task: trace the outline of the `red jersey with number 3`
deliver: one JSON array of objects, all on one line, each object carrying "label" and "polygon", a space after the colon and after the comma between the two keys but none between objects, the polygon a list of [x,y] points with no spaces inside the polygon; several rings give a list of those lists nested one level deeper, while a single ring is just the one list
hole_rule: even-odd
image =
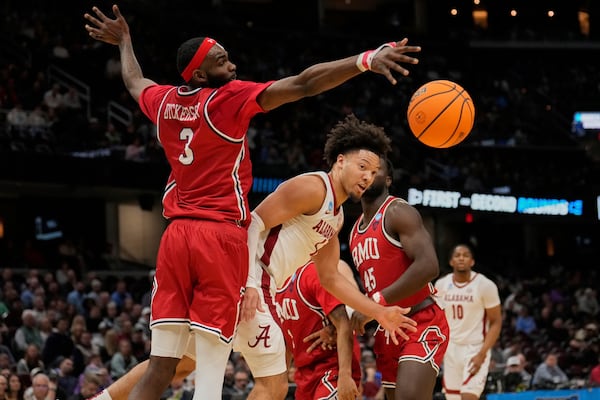
[{"label": "red jersey with number 3", "polygon": [[273,82],[261,83],[235,80],[219,88],[203,88],[191,89],[185,86],[155,85],[147,87],[142,93],[139,100],[141,110],[157,126],[157,137],[164,149],[171,171],[163,198],[163,215],[168,219],[179,217],[232,222],[245,226],[250,222],[250,211],[247,197],[252,185],[252,169],[246,135],[252,117],[265,111],[256,103],[256,97]]},{"label": "red jersey with number 3", "polygon": [[[368,295],[372,296],[375,292],[380,291],[395,282],[411,265],[412,261],[403,250],[400,242],[385,231],[385,215],[387,207],[394,201],[405,201],[393,196],[388,196],[370,221],[363,222],[364,215],[361,215],[354,225],[350,234],[350,249],[354,264],[358,270],[363,284]],[[433,293],[433,286],[428,284],[412,295],[394,304],[404,307],[409,307],[417,304]],[[367,225],[361,228],[361,224]]]}]

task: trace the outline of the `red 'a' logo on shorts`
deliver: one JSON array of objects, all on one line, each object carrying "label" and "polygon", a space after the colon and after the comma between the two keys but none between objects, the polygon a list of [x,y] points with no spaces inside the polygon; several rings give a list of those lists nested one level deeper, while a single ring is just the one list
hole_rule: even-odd
[{"label": "red 'a' logo on shorts", "polygon": [[248,345],[252,348],[256,347],[259,343],[259,342],[263,341],[264,343],[263,345],[265,349],[266,348],[272,347],[271,346],[268,342],[270,338],[270,334],[269,333],[270,329],[270,325],[266,325],[266,326],[259,325],[259,328],[261,328],[261,331],[259,335],[255,337],[256,341],[252,344],[248,341]]}]

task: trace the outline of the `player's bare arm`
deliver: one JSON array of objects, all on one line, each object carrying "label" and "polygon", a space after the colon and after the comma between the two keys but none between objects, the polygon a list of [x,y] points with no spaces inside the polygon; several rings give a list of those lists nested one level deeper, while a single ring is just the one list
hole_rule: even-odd
[{"label": "player's bare arm", "polygon": [[265,229],[269,229],[279,225],[299,215],[311,215],[315,213],[320,209],[325,198],[326,190],[325,185],[320,177],[315,175],[304,175],[294,177],[283,183],[273,192],[268,196],[255,208],[253,212],[259,215],[263,222]]},{"label": "player's bare arm", "polygon": [[415,293],[434,279],[439,275],[439,262],[430,236],[423,223],[421,215],[415,208],[400,200],[395,200],[389,207],[386,213],[386,230],[391,234],[397,237],[402,244],[405,252],[413,261],[407,271],[388,287],[380,291],[388,303],[397,302]]},{"label": "player's bare arm", "polygon": [[[337,333],[334,324],[329,324],[320,330],[309,335],[303,339],[304,343],[313,341],[306,351],[309,353],[316,348],[320,346],[324,349],[330,349],[336,345]],[[340,259],[338,263],[338,270],[356,289],[360,290],[357,282],[353,275],[352,270],[349,264],[343,260]]]},{"label": "player's bare arm", "polygon": [[337,334],[337,347],[339,374],[337,387],[339,400],[354,400],[359,395],[358,390],[352,376],[352,363],[354,340],[354,336],[346,310],[345,305],[338,305],[328,316],[328,318],[336,328]]},{"label": "player's bare arm", "polygon": [[381,306],[365,296],[342,275],[339,272],[337,267],[339,259],[339,239],[335,235],[331,240],[316,253],[313,257],[321,285],[334,296],[350,307],[374,318],[386,329],[390,332],[393,342],[398,344],[396,335],[400,335],[403,338],[407,339],[408,337],[404,330],[416,331],[416,322],[405,316],[410,310],[409,308],[403,308],[395,306]]},{"label": "player's bare arm", "polygon": [[355,310],[351,317],[351,326],[354,331],[359,335],[365,335],[365,325],[371,321],[375,319],[366,315],[365,315],[360,312]]},{"label": "player's bare arm", "polygon": [[[317,95],[340,85],[361,73],[361,70],[357,68],[357,55],[342,59],[316,64],[295,75],[278,80],[266,89],[258,96],[257,101],[266,111],[271,110],[280,106],[303,98]],[[418,46],[407,46],[407,38],[395,43],[395,47],[384,47],[373,56],[370,71],[383,75],[393,84],[397,82],[391,73],[394,71],[404,76],[408,75],[409,71],[400,64],[417,64],[419,60],[405,53],[416,53],[422,49]]]},{"label": "player's bare arm", "polygon": [[486,308],[486,317],[489,321],[489,328],[485,335],[482,347],[479,351],[470,361],[469,366],[471,374],[476,374],[485,360],[488,351],[493,347],[500,335],[502,326],[501,305],[489,308]]},{"label": "player's bare arm", "polygon": [[128,24],[119,9],[117,5],[113,5],[112,10],[115,16],[114,20],[108,17],[97,7],[93,7],[92,10],[96,16],[86,13],[84,17],[89,23],[84,26],[91,38],[110,44],[119,46],[122,68],[122,77],[127,88],[132,97],[137,101],[143,89],[149,86],[157,83],[144,77],[140,66],[135,56],[133,48]]},{"label": "player's bare arm", "polygon": [[335,344],[336,346],[336,334],[335,327],[330,324],[317,331],[310,334],[303,339],[303,343],[312,342],[310,346],[307,348],[306,352],[309,353],[318,347],[320,347],[324,350],[328,349],[332,349]]}]

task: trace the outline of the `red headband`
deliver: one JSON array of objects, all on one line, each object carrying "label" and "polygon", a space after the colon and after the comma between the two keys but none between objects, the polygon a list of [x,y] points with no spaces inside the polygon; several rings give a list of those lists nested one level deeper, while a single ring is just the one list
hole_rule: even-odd
[{"label": "red headband", "polygon": [[209,51],[217,42],[213,39],[206,37],[198,48],[195,54],[181,74],[185,82],[189,82],[192,77],[193,71],[201,66],[206,56]]}]

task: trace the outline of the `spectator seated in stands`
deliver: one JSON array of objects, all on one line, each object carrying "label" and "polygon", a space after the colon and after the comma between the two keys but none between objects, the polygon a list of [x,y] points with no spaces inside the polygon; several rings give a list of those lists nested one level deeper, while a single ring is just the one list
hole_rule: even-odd
[{"label": "spectator seated in stands", "polygon": [[569,387],[569,379],[565,372],[560,367],[558,364],[558,358],[556,353],[549,353],[544,360],[536,369],[533,377],[532,384],[532,389],[557,389]]},{"label": "spectator seated in stands", "polygon": [[525,369],[525,356],[521,353],[517,355],[509,357],[507,361],[504,373],[504,392],[521,392],[529,389],[532,377]]},{"label": "spectator seated in stands", "polygon": [[6,120],[8,127],[8,131],[11,133],[20,133],[24,131],[27,125],[28,113],[25,111],[20,103],[16,103],[14,107],[9,110],[6,116]]}]

